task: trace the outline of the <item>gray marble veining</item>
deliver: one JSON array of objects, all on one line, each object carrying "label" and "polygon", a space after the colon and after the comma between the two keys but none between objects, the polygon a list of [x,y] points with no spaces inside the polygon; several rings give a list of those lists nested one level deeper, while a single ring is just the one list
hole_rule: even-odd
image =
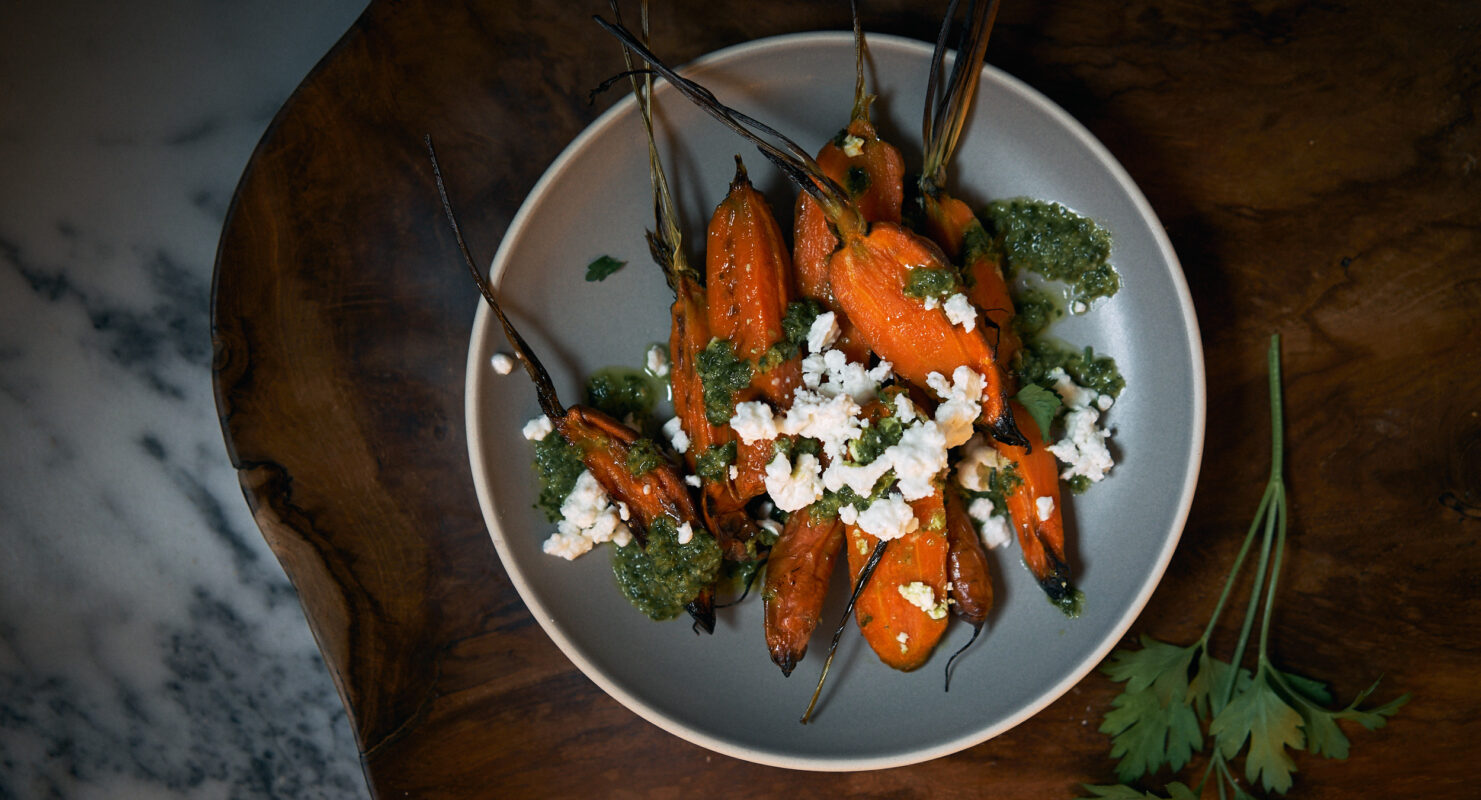
[{"label": "gray marble veining", "polygon": [[292,589],[253,522],[222,444],[210,383],[209,296],[214,255],[227,205],[253,147],[284,100],[363,8],[364,0],[148,0],[119,4],[75,1],[0,4],[0,800],[39,797],[364,797],[366,792],[349,726]]}]

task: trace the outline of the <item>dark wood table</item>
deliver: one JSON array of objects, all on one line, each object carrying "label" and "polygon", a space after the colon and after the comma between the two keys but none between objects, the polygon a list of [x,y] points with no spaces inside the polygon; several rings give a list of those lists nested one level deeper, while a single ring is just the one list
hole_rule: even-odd
[{"label": "dark wood table", "polygon": [[[463,223],[490,248],[549,161],[621,92],[586,103],[585,92],[616,71],[615,50],[588,18],[605,6],[376,0],[279,113],[242,179],[220,243],[214,302],[215,383],[223,429],[257,522],[294,583],[350,717],[375,797],[533,796],[1073,797],[1081,782],[1110,782],[1109,742],[1095,728],[1119,686],[1096,672],[1029,722],[963,753],[907,768],[849,775],[797,773],[717,756],[659,730],[608,698],[565,659],[524,608],[490,545],[474,494],[464,445],[463,376],[475,294],[453,253],[428,180],[421,134],[437,130],[442,159],[458,165]],[[1481,5],[1463,0],[1399,9],[1389,3],[1009,2],[1003,8],[987,59],[1064,106],[1120,159],[1165,223],[1193,291],[1208,365],[1208,434],[1199,488],[1178,555],[1132,633],[1190,643],[1210,613],[1267,471],[1264,351],[1271,332],[1284,335],[1292,537],[1272,645],[1287,669],[1328,678],[1343,699],[1384,675],[1377,699],[1411,690],[1415,699],[1381,732],[1356,731],[1347,763],[1301,755],[1294,797],[1472,797],[1481,774],[1481,624],[1481,262]],[[847,3],[719,2],[655,8],[675,62],[758,36],[848,26]],[[865,2],[865,28],[933,40],[943,3]]]}]

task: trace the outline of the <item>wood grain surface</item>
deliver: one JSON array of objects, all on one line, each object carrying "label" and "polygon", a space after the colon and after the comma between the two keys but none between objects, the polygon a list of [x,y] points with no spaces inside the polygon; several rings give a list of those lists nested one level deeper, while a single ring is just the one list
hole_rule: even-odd
[{"label": "wood grain surface", "polygon": [[[617,51],[588,18],[606,5],[376,0],[282,109],[243,176],[220,243],[214,301],[215,384],[223,429],[254,516],[295,586],[351,719],[375,797],[1074,797],[1080,783],[1112,780],[1109,741],[1095,729],[1118,687],[1096,672],[1027,723],[967,751],[913,767],[854,774],[810,774],[759,766],[704,751],[651,726],[602,693],[564,658],[526,611],[491,548],[473,490],[463,436],[463,366],[476,298],[441,221],[420,141],[433,131],[444,163],[457,165],[463,223],[489,252],[547,163],[621,92],[587,103],[586,92],[620,69]],[[1006,1],[987,58],[1065,107],[1119,158],[1165,223],[1194,294],[1208,367],[1208,435],[1199,488],[1178,555],[1132,633],[1188,643],[1206,621],[1264,481],[1268,450],[1264,351],[1271,332],[1284,335],[1292,535],[1272,646],[1287,669],[1328,678],[1345,699],[1382,674],[1379,699],[1411,690],[1415,699],[1381,732],[1357,731],[1346,763],[1301,755],[1292,797],[1472,797],[1481,778],[1481,586],[1481,119],[1481,4],[1460,0],[1403,8],[1380,2]],[[656,2],[666,54],[678,62],[754,37],[848,26],[847,3]],[[865,28],[933,40],[943,2],[864,2]]]}]

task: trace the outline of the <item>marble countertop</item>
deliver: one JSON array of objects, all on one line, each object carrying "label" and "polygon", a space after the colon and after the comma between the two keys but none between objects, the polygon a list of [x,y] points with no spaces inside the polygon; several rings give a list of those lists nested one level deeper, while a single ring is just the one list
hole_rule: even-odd
[{"label": "marble countertop", "polygon": [[364,0],[246,0],[229,3],[176,0],[115,4],[71,1],[55,3],[6,3],[0,10],[0,303],[0,738],[0,797],[362,797],[367,794],[350,728],[290,583],[253,522],[224,446],[212,394],[209,308],[213,262],[227,205],[255,144],[292,90],[363,10]]}]

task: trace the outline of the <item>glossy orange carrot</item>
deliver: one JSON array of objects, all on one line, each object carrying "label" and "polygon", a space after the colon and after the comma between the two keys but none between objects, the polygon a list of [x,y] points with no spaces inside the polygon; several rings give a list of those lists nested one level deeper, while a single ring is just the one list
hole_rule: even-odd
[{"label": "glossy orange carrot", "polygon": [[828,277],[834,298],[875,354],[895,365],[895,372],[922,386],[931,372],[950,375],[960,366],[968,366],[982,374],[988,384],[978,424],[1002,441],[1029,446],[1016,427],[984,325],[954,325],[944,310],[950,303],[928,308],[924,300],[906,296],[907,273],[921,267],[955,271],[936,245],[892,222],[869,223],[843,188],[826,176],[806,150],[770,127],[720,104],[711,92],[669,69],[626,29],[598,18],[597,22],[632,49],[682,93],[715,118],[753,143],[798,186],[816,199],[842,242],[829,258]]},{"label": "glossy orange carrot", "polygon": [[[1012,519],[1025,563],[1051,601],[1069,616],[1078,615],[1082,596],[1071,584],[1071,573],[1065,558],[1065,542],[1058,471],[1055,457],[1042,446],[1031,449],[993,442],[999,454],[1014,466],[1010,471],[1017,479],[1007,479],[1011,486],[1005,493],[1007,509]],[[1037,425],[1026,411],[1019,407],[1024,433],[1036,443],[1042,442]]]},{"label": "glossy orange carrot", "polygon": [[926,386],[929,373],[950,376],[958,366],[968,366],[983,376],[985,383],[979,424],[997,439],[1027,446],[1008,403],[1007,382],[995,357],[990,328],[979,323],[971,330],[953,322],[942,307],[930,309],[905,291],[914,269],[955,271],[938,246],[898,225],[876,222],[865,235],[845,235],[845,242],[830,259],[830,276],[834,294],[873,351],[892,364],[895,373],[918,386]]},{"label": "glossy orange carrot", "polygon": [[766,568],[763,592],[765,638],[772,659],[787,676],[805,654],[812,634],[819,622],[830,581],[844,538],[842,525],[835,516],[816,518],[805,508],[789,516],[781,535],[770,551]]},{"label": "glossy orange carrot", "polygon": [[[860,629],[871,648],[886,665],[904,671],[913,670],[924,663],[944,634],[947,624],[948,545],[942,492],[938,489],[935,494],[911,503],[920,528],[888,543],[887,548],[868,583],[859,594],[854,611]],[[879,539],[853,525],[847,525],[845,546],[851,571],[857,584],[858,577]],[[908,595],[926,599],[918,600],[935,606],[927,611],[910,600]]]},{"label": "glossy orange carrot", "polygon": [[801,384],[800,360],[792,357],[773,364],[771,350],[786,340],[782,324],[792,292],[792,260],[780,228],[764,196],[750,182],[740,156],[736,156],[736,172],[726,196],[714,210],[707,229],[706,264],[706,296],[711,334],[730,342],[736,356],[757,365],[751,386],[776,405],[788,407],[795,389]]},{"label": "glossy orange carrot", "polygon": [[[904,192],[904,161],[898,149],[879,138],[868,116],[873,96],[866,94],[863,69],[863,35],[855,12],[856,85],[853,111],[848,126],[818,151],[816,160],[824,175],[847,190],[866,221],[900,222]],[[859,339],[847,317],[834,301],[828,281],[828,259],[839,244],[821,205],[804,191],[798,194],[794,212],[794,268],[800,295],[817,301],[836,314],[841,333],[834,347],[846,353],[851,360],[862,362],[868,358],[867,348]]]},{"label": "glossy orange carrot", "polygon": [[[699,356],[711,342],[707,297],[699,273],[688,264],[677,216],[654,138],[651,101],[651,75],[639,80],[629,52],[623,50],[647,137],[656,229],[647,236],[651,254],[676,297],[670,309],[670,381],[675,413],[690,443],[683,454],[690,473],[696,475],[698,458],[716,448],[737,447],[736,437],[727,425],[713,423],[707,418],[703,387],[698,368]],[[707,529],[713,533],[727,559],[734,561],[755,559],[754,541],[760,530],[744,508],[746,501],[764,491],[764,464],[745,485],[739,485],[727,469],[703,477],[700,507]],[[646,4],[643,28],[646,36]]]},{"label": "glossy orange carrot", "polygon": [[[677,531],[688,530],[688,541],[710,542],[710,536],[675,465],[657,455],[656,448],[636,432],[599,411],[581,406],[563,407],[549,375],[528,344],[503,311],[488,281],[478,268],[463,237],[444,184],[429,136],[426,143],[437,189],[458,248],[466,266],[536,388],[537,400],[558,434],[577,448],[584,466],[614,501],[626,504],[637,547],[647,548],[647,534],[661,518]],[[718,576],[719,562],[717,551],[700,546],[679,550],[683,557],[695,557],[692,566],[701,573],[692,594],[682,597],[673,596],[673,587],[660,587],[672,594],[668,599],[684,605],[698,627],[713,633],[715,618],[712,587]],[[649,453],[634,452],[645,442]]]},{"label": "glossy orange carrot", "polygon": [[976,527],[967,513],[961,496],[956,491],[947,491],[945,499],[945,509],[949,552],[948,561],[948,577],[952,586],[953,612],[975,628],[981,628],[993,606],[994,596],[986,553]]},{"label": "glossy orange carrot", "polygon": [[945,190],[946,170],[975,92],[998,3],[994,1],[971,4],[962,44],[939,103],[933,103],[947,46],[947,36],[957,3],[950,4],[933,57],[923,128],[926,157],[924,167],[917,185],[920,232],[942,247],[949,259],[961,265],[969,299],[997,329],[992,335],[999,365],[1008,364],[1021,345],[1011,326],[1014,309],[999,257],[984,226],[966,203]]}]

